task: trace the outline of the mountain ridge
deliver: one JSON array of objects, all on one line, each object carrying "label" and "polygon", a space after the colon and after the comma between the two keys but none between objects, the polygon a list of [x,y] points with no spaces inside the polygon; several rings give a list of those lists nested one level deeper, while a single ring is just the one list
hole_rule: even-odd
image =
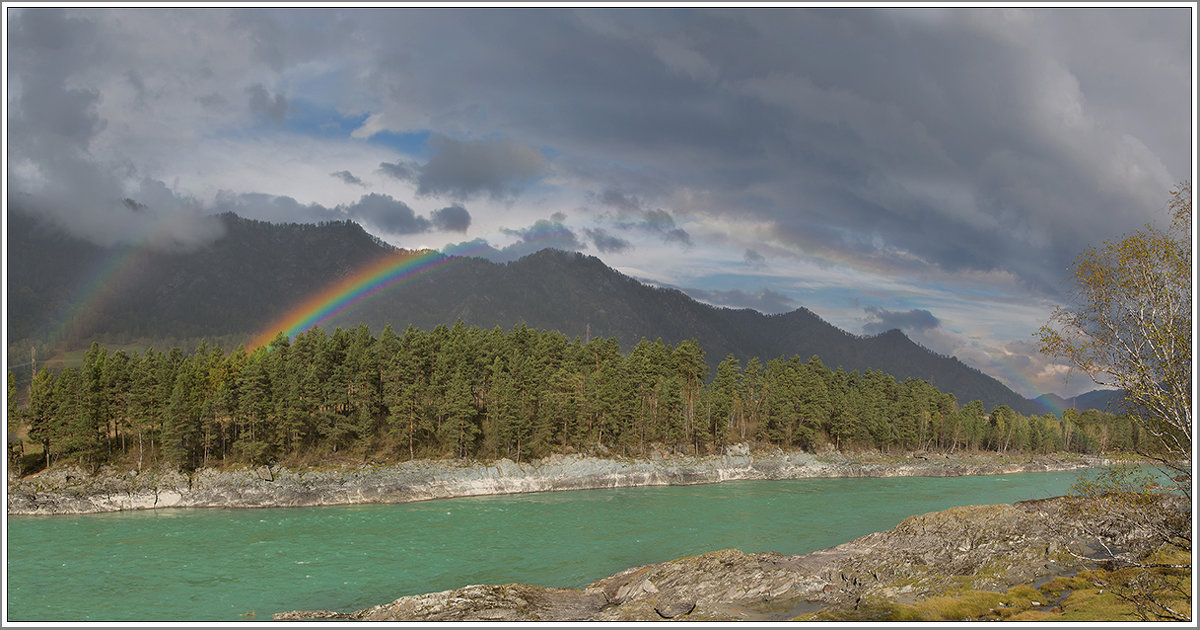
[{"label": "mountain ridge", "polygon": [[[956,395],[960,404],[980,399],[989,409],[1002,404],[1022,413],[1039,413],[1047,406],[1021,397],[996,379],[951,357],[938,355],[894,329],[871,337],[858,337],[827,322],[805,307],[776,315],[704,304],[677,289],[651,286],[616,271],[594,256],[545,248],[514,261],[496,264],[481,258],[444,257],[456,263],[410,278],[328,322],[325,327],[358,325],[429,328],[458,321],[483,328],[526,326],[559,331],[568,337],[613,337],[627,352],[642,338],[673,344],[696,338],[705,352],[712,376],[717,362],[730,354],[741,360],[818,356],[827,367],[846,371],[876,369],[900,379],[920,378]],[[386,253],[407,251],[390,246],[351,221],[318,224],[268,223],[226,213],[218,215],[226,235],[201,248],[183,253],[149,252],[134,272],[114,280],[105,303],[93,305],[89,329],[68,330],[76,344],[95,338],[207,336],[254,336],[315,291],[343,279]],[[112,252],[66,235],[18,212],[9,212],[9,345],[40,339],[50,327],[70,324],[52,321],[72,300],[72,289]]]}]

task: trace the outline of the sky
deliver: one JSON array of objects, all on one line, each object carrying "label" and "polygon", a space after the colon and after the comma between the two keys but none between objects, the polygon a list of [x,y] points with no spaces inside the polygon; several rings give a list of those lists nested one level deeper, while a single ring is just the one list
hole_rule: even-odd
[{"label": "sky", "polygon": [[1067,269],[1081,249],[1147,225],[1166,226],[1170,190],[1194,171],[1194,6],[952,8],[767,6],[751,8],[663,7],[421,8],[398,5],[350,9],[205,6],[157,8],[35,8],[6,3],[6,208],[30,212],[97,243],[183,251],[205,246],[222,235],[213,215],[227,211],[273,223],[352,220],[395,247],[473,254],[504,262],[548,246],[580,251],[648,284],[676,288],[708,304],[780,313],[804,307],[851,334],[872,335],[897,327],[915,341],[994,376],[1025,397],[1051,392],[1071,396],[1095,387],[1090,380],[1039,354],[1035,334],[1056,305],[1071,304]]}]

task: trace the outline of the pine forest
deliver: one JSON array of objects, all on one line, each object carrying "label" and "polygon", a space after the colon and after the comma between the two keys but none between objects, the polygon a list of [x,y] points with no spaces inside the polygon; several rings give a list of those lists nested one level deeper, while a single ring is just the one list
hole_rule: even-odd
[{"label": "pine forest", "polygon": [[703,350],[695,340],[672,345],[644,339],[626,354],[612,338],[581,339],[519,325],[508,331],[458,324],[423,331],[410,326],[400,334],[387,326],[377,338],[364,326],[327,332],[319,327],[250,351],[241,346],[229,353],[203,343],[193,351],[129,353],[92,344],[80,367],[38,371],[30,387],[27,407],[14,408],[13,374],[9,373],[10,419],[28,428],[28,440],[41,446],[40,464],[74,461],[91,467],[165,465],[185,470],[221,465],[307,465],[344,458],[378,461],[437,458],[528,461],[557,452],[643,457],[654,451],[684,454],[713,453],[734,442],[803,450],[982,451],[1020,453],[1129,451],[1145,447],[1146,437],[1129,417],[1092,410],[1025,416],[1001,405],[987,413],[979,400],[964,404],[919,378],[899,381],[877,370],[846,372],[823,365],[818,357],[740,361],[728,355],[710,375]]}]

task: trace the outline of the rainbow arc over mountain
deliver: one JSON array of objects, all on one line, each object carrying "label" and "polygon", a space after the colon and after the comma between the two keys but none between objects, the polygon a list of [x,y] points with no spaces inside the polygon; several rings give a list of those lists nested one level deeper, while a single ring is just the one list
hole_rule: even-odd
[{"label": "rainbow arc over mountain", "polygon": [[275,321],[252,340],[249,350],[267,345],[281,332],[289,338],[314,326],[323,325],[332,319],[388,289],[419,277],[448,267],[467,258],[456,256],[445,256],[435,250],[416,252],[399,252],[391,253],[357,270],[350,275],[312,295],[295,306]]}]

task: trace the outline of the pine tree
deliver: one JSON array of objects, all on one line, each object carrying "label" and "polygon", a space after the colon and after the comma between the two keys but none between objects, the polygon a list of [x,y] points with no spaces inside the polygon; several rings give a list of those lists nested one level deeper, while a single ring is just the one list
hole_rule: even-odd
[{"label": "pine tree", "polygon": [[824,376],[825,368],[814,355],[807,364],[795,366],[796,377],[795,386],[799,388],[796,411],[801,428],[800,432],[804,437],[804,441],[800,444],[804,449],[812,450],[827,439],[826,431],[831,422],[832,412],[832,402]]},{"label": "pine tree", "polygon": [[61,437],[60,427],[55,407],[56,403],[55,396],[56,378],[48,368],[43,367],[35,376],[30,386],[30,404],[28,412],[29,429],[28,434],[30,439],[41,444],[45,460],[45,465],[48,469],[52,464],[51,452]]},{"label": "pine tree", "polygon": [[18,407],[17,402],[17,389],[15,375],[10,369],[8,375],[7,404],[6,408],[8,437],[8,455],[9,467],[13,474],[19,476],[22,471],[23,442],[16,436],[24,421],[26,410]]},{"label": "pine tree", "polygon": [[175,378],[171,396],[166,408],[163,426],[163,456],[171,463],[183,470],[190,471],[196,468],[200,444],[201,426],[201,386],[197,366],[194,360],[189,360],[181,364]]},{"label": "pine tree", "polygon": [[269,353],[266,348],[259,348],[247,357],[246,365],[239,375],[237,388],[239,404],[235,418],[236,434],[232,449],[251,465],[267,463],[272,455],[267,441],[268,431],[266,427],[272,413],[274,404],[269,363],[274,353]]},{"label": "pine tree", "polygon": [[763,366],[758,357],[750,357],[743,372],[744,396],[744,410],[738,432],[738,440],[743,441],[757,434],[759,425],[762,421],[763,402],[765,395],[766,382]]},{"label": "pine tree", "polygon": [[698,409],[702,386],[707,377],[708,371],[704,352],[695,339],[681,341],[673,351],[679,371],[680,387],[683,400],[683,417],[685,438],[693,446],[693,452],[696,452],[700,429],[698,425]]},{"label": "pine tree", "polygon": [[742,398],[739,361],[730,353],[718,366],[717,374],[711,390],[709,426],[709,437],[716,448],[723,448],[727,441],[732,428],[736,426]]},{"label": "pine tree", "polygon": [[456,457],[465,458],[473,451],[472,446],[478,430],[475,420],[476,412],[469,383],[461,370],[457,370],[452,376],[443,401],[443,411],[445,419],[441,426],[442,442],[450,446]]}]

